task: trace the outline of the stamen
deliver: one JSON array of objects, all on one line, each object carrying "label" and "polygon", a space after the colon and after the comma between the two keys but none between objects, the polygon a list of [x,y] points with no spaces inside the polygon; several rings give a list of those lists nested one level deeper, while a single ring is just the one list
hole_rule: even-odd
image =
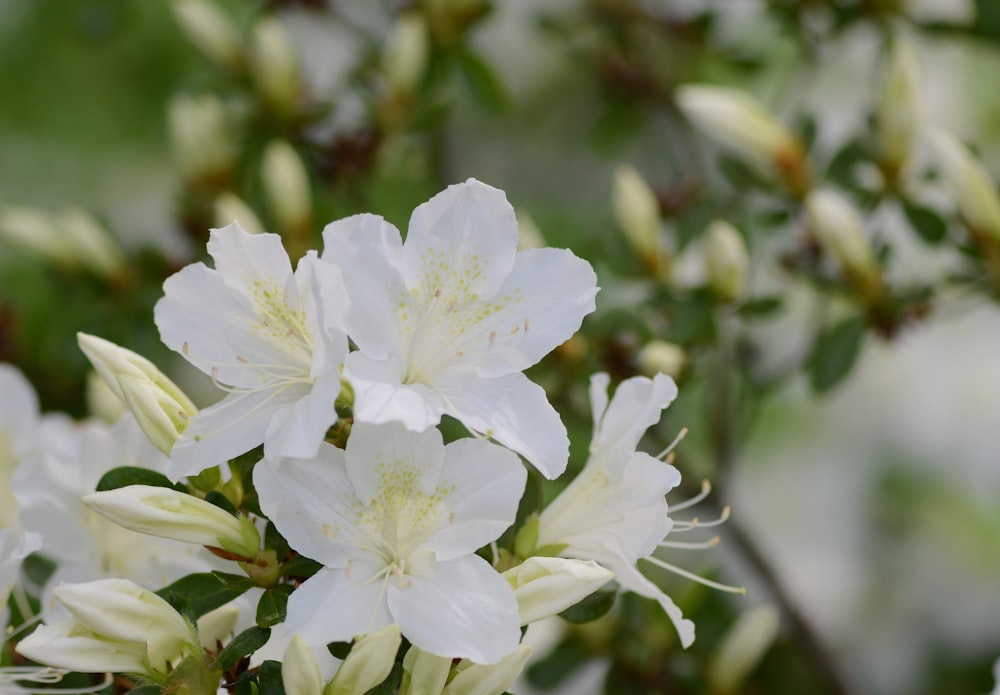
[{"label": "stamen", "polygon": [[718,583],[687,571],[652,556],[642,558],[657,566],[672,572],[678,575],[712,588],[722,591],[741,595],[745,595],[746,591],[746,587],[737,587]]},{"label": "stamen", "polygon": [[688,427],[683,427],[671,443],[661,452],[655,457],[658,459],[662,459],[672,452],[673,450],[688,433]]},{"label": "stamen", "polygon": [[702,482],[701,491],[693,497],[683,502],[674,505],[670,505],[670,511],[673,512],[689,508],[697,504],[706,498],[711,493],[711,485],[708,479],[704,479]]},{"label": "stamen", "polygon": [[[49,667],[28,667],[8,667],[0,668],[0,684],[7,682],[26,681],[36,683],[59,683],[67,672]],[[113,675],[105,672],[103,681],[95,685],[76,688],[45,688],[43,693],[58,695],[83,695],[101,692],[113,683]]]},{"label": "stamen", "polygon": [[726,505],[723,509],[719,518],[714,520],[705,522],[701,521],[696,517],[688,521],[674,521],[675,525],[671,532],[689,530],[696,528],[708,528],[718,526],[724,523],[728,520],[730,513],[730,507]]},{"label": "stamen", "polygon": [[664,540],[659,543],[658,547],[685,549],[700,549],[713,548],[722,541],[718,535],[706,541],[702,542],[668,541]]}]

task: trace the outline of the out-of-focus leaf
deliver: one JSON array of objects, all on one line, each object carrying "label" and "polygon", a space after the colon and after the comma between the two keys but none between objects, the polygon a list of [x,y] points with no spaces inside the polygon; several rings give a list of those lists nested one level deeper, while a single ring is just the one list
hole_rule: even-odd
[{"label": "out-of-focus leaf", "polygon": [[618,591],[596,591],[583,599],[576,604],[559,613],[560,617],[570,622],[579,624],[594,621],[608,613],[614,604]]},{"label": "out-of-focus leaf", "polygon": [[843,320],[822,333],[817,340],[812,353],[809,366],[811,382],[814,389],[820,393],[830,390],[848,374],[858,355],[866,329],[866,325],[862,317],[854,316]]},{"label": "out-of-focus leaf", "polygon": [[933,210],[908,201],[902,201],[902,208],[907,219],[914,230],[924,241],[930,244],[938,244],[946,238],[947,232],[947,223]]},{"label": "out-of-focus leaf", "polygon": [[565,640],[559,644],[547,655],[529,666],[526,671],[526,676],[529,682],[542,689],[550,689],[554,688],[571,676],[574,671],[587,662],[589,655],[582,647],[572,640]]},{"label": "out-of-focus leaf", "polygon": [[474,101],[487,110],[496,112],[506,109],[509,103],[509,99],[506,89],[491,66],[474,53],[466,49],[455,52],[458,70]]}]

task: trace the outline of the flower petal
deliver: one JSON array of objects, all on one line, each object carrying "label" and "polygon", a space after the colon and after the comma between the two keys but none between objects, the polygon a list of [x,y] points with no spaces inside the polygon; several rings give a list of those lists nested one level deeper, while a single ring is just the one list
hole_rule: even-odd
[{"label": "flower petal", "polygon": [[355,390],[354,416],[359,421],[375,424],[397,421],[412,431],[422,431],[437,424],[446,407],[440,395],[422,384],[402,384],[402,374],[395,360],[384,362],[374,360],[359,352],[352,352],[345,361],[344,374]]},{"label": "flower petal", "polygon": [[381,495],[405,493],[408,498],[418,495],[433,495],[440,481],[445,454],[445,449],[440,432],[434,428],[421,433],[410,431],[398,423],[375,425],[358,423],[353,427],[346,449],[346,465],[347,475],[361,503],[370,507],[373,498]]},{"label": "flower petal", "polygon": [[16,648],[19,653],[38,663],[79,672],[109,672],[140,673],[145,671],[144,655],[145,645],[137,643],[131,644],[111,642],[80,630],[73,619],[51,625],[41,625],[31,634],[19,642]]},{"label": "flower petal", "polygon": [[491,438],[522,455],[547,478],[554,479],[564,471],[568,460],[568,440],[566,430],[559,416],[547,400],[544,390],[521,373],[494,378],[480,378],[468,373],[452,373],[434,383],[448,407],[446,412],[463,422],[466,426]]},{"label": "flower petal", "polygon": [[336,370],[317,380],[305,395],[275,411],[268,425],[264,438],[264,455],[273,460],[280,457],[309,458],[315,457],[328,429],[337,419],[335,408],[335,402],[341,388],[340,375]]},{"label": "flower petal", "polygon": [[249,296],[254,292],[255,285],[277,281],[283,282],[292,275],[292,267],[279,235],[271,233],[259,234],[250,234],[244,231],[236,221],[225,227],[211,230],[207,247],[208,253],[212,256],[216,270],[225,284],[242,294]]},{"label": "flower petal", "polygon": [[598,406],[607,403],[606,393],[601,395],[602,384],[606,390],[607,382],[606,375],[593,375],[590,389],[595,425],[590,447],[591,461],[598,462],[612,458],[618,453],[634,451],[646,430],[660,420],[662,412],[677,396],[677,386],[668,375],[658,374],[652,380],[640,376],[624,380],[617,388],[614,395],[604,409],[598,410]]},{"label": "flower petal", "polygon": [[439,656],[468,659],[483,664],[497,663],[515,648],[520,638],[520,621],[516,599],[510,585],[486,561],[474,555],[441,562],[425,557],[408,569],[405,583],[390,581],[387,590],[389,609],[405,636],[418,648]]},{"label": "flower petal", "polygon": [[289,597],[285,625],[286,631],[299,633],[309,643],[340,641],[349,641],[361,634],[369,633],[394,622],[387,607],[385,581],[376,579],[376,575],[386,568],[370,558],[363,558],[351,562],[347,569],[324,568],[300,585]]}]

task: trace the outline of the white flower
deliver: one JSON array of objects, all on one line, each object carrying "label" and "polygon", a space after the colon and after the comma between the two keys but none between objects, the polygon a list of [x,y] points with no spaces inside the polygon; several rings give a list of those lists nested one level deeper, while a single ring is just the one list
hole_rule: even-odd
[{"label": "white flower", "polygon": [[504,572],[503,576],[511,584],[518,602],[522,626],[556,614],[572,606],[614,578],[613,573],[593,562],[553,557],[529,557],[523,563]]},{"label": "white flower", "polygon": [[311,255],[302,259],[294,273],[277,234],[249,235],[235,223],[223,229],[213,229],[207,247],[217,266],[214,270],[201,263],[191,264],[164,282],[165,296],[155,306],[155,319],[163,341],[231,392],[222,401],[192,417],[172,451],[169,474],[174,480],[197,473],[243,453],[263,442],[266,456],[313,457],[329,426],[336,421],[334,402],[340,390],[339,368],[347,351],[346,337],[336,327],[346,304],[339,270],[326,264],[319,266]]},{"label": "white flower", "polygon": [[651,556],[674,526],[664,495],[680,482],[680,473],[672,466],[635,449],[645,430],[659,420],[662,410],[675,398],[677,390],[673,380],[663,374],[653,378],[635,377],[622,382],[609,404],[607,393],[609,375],[600,372],[591,378],[590,394],[595,427],[591,442],[589,459],[578,477],[544,509],[539,518],[538,547],[556,547],[562,557],[591,559],[614,572],[616,579],[623,588],[656,600],[674,623],[684,647],[694,641],[694,626],[666,594],[640,573],[636,563],[641,559],[686,576],[691,575]]},{"label": "white flower", "polygon": [[0,529],[0,632],[7,626],[7,600],[18,579],[21,563],[24,558],[41,547],[41,538],[35,534],[22,534],[10,529]]},{"label": "white flower", "polygon": [[397,229],[376,215],[361,215],[334,222],[324,230],[325,249],[322,258],[341,267],[351,300],[347,318],[348,334],[360,350],[348,356],[344,371],[355,392],[354,414],[358,421],[372,423],[401,422],[410,430],[421,431],[438,423],[442,414],[454,416],[471,429],[492,438],[523,455],[548,478],[562,473],[568,459],[568,442],[564,426],[542,390],[520,373],[570,337],[593,307],[597,280],[591,267],[568,251],[553,248],[516,251],[518,227],[514,212],[502,192],[472,179],[450,187],[413,211],[405,245]]},{"label": "white flower", "polygon": [[289,596],[286,628],[311,641],[347,640],[395,622],[409,641],[427,652],[448,657],[466,657],[481,663],[495,663],[511,652],[520,638],[518,608],[511,586],[486,561],[474,554],[476,549],[497,539],[514,520],[527,472],[512,452],[478,439],[462,439],[445,446],[437,429],[414,434],[397,423],[376,426],[355,424],[345,452],[325,443],[314,460],[261,461],[253,471],[262,509],[294,549],[326,566]]},{"label": "white flower", "polygon": [[0,364],[0,449],[0,530],[17,528],[18,503],[13,494],[11,480],[20,464],[36,447],[36,432],[39,426],[38,400],[33,388],[18,370],[8,364]]}]

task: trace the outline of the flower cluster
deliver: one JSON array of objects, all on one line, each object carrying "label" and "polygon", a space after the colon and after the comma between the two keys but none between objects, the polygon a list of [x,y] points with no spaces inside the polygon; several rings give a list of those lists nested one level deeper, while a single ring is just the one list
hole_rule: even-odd
[{"label": "flower cluster", "polygon": [[[549,480],[564,474],[569,456],[567,430],[543,390],[522,373],[571,336],[595,305],[596,277],[589,264],[563,249],[518,250],[517,222],[503,192],[471,179],[449,188],[414,210],[406,237],[378,215],[357,215],[326,226],[322,253],[310,251],[293,266],[277,234],[249,234],[236,223],[212,232],[207,249],[215,264],[192,263],[168,279],[154,315],[162,339],[227,394],[201,411],[149,361],[97,337],[80,335],[80,344],[112,391],[131,410],[116,425],[48,423],[61,437],[28,453],[16,440],[0,471],[14,470],[17,522],[31,532],[18,546],[1,535],[4,569],[38,547],[58,564],[43,593],[45,623],[17,643],[19,652],[38,663],[76,671],[125,672],[144,682],[189,692],[214,692],[223,679],[279,677],[288,693],[363,693],[397,672],[399,693],[501,692],[517,676],[528,655],[521,628],[574,605],[613,579],[623,588],[657,600],[675,624],[683,647],[694,640],[694,626],[664,592],[639,572],[639,560],[688,575],[653,555],[670,530],[694,526],[670,520],[664,495],[681,481],[674,466],[635,449],[677,392],[668,375],[627,379],[609,400],[607,373],[591,378],[594,431],[585,468],[540,515],[520,509],[530,466]],[[343,662],[330,679],[309,647],[344,643]],[[43,426],[34,405],[9,414],[15,434]],[[266,660],[252,673],[239,658],[254,655],[270,640],[284,664]],[[444,438],[442,416],[458,420],[470,436]],[[229,604],[232,617],[212,619]],[[81,464],[68,477],[65,461]]]}]

